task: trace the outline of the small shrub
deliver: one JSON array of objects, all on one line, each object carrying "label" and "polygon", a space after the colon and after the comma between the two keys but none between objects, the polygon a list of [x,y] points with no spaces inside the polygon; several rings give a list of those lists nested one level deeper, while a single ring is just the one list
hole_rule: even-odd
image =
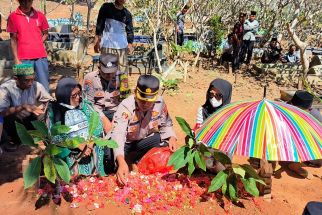
[{"label": "small shrub", "polygon": [[[61,183],[65,183],[69,184],[71,177],[70,169],[79,161],[77,161],[69,168],[67,164],[59,155],[69,153],[69,149],[73,149],[78,148],[80,144],[84,143],[88,144],[92,142],[101,147],[108,146],[106,147],[113,148],[117,147],[117,143],[112,140],[107,140],[95,137],[94,132],[98,123],[99,119],[98,113],[93,112],[90,117],[88,130],[89,134],[89,138],[86,140],[81,137],[68,138],[63,141],[58,143],[53,143],[54,136],[67,134],[70,130],[68,126],[57,123],[53,125],[49,130],[44,122],[37,121],[33,121],[32,124],[36,130],[27,130],[23,124],[16,122],[16,127],[17,133],[22,143],[23,144],[34,147],[39,147],[39,142],[42,141],[45,147],[44,149],[40,148],[40,153],[36,158],[31,161],[29,165],[23,173],[24,185],[25,189],[32,187],[38,180],[43,171],[46,180],[44,181],[49,184],[45,187],[53,187],[49,190],[57,190],[53,196],[53,200],[55,204],[60,204],[60,194],[65,198],[65,193],[61,193],[59,188]],[[41,195],[36,204],[36,209],[47,203],[48,203],[47,192],[45,195]],[[84,147],[84,149],[79,156],[79,160],[83,156],[87,147]]]},{"label": "small shrub", "polygon": [[214,15],[209,21],[209,25],[211,28],[212,34],[210,40],[213,46],[213,48],[216,52],[218,50],[224,37],[224,26],[221,20],[221,17],[217,15]]},{"label": "small shrub", "polygon": [[265,184],[261,179],[256,172],[250,165],[246,164],[240,165],[236,164],[232,164],[231,160],[225,153],[218,151],[214,151],[212,154],[205,145],[201,143],[197,143],[194,133],[187,122],[181,117],[176,117],[176,119],[184,133],[186,134],[186,144],[180,148],[173,154],[169,160],[168,164],[169,166],[173,165],[175,170],[178,170],[182,168],[187,168],[189,176],[192,175],[196,168],[199,168],[206,172],[206,166],[205,157],[209,157],[211,156],[216,160],[225,165],[226,169],[218,173],[213,179],[208,189],[208,192],[214,192],[220,189],[223,195],[227,197],[230,201],[236,202],[239,200],[238,185],[240,181],[246,192],[247,192],[253,196],[258,196],[259,192],[257,188],[256,183]]},{"label": "small shrub", "polygon": [[178,82],[178,80],[176,79],[169,79],[171,80],[166,80],[163,82],[163,86],[165,90],[174,90],[174,91],[179,89]]}]

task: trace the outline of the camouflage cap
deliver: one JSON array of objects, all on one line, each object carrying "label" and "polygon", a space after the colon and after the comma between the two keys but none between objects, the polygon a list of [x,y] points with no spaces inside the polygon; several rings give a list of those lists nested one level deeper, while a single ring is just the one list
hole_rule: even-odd
[{"label": "camouflage cap", "polygon": [[13,70],[14,77],[15,76],[27,76],[34,75],[34,68],[32,64],[16,64],[18,65],[14,65]]}]

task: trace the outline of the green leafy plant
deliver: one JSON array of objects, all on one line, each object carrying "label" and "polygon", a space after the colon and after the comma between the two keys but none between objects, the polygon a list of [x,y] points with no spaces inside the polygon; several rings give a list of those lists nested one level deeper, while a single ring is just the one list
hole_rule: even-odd
[{"label": "green leafy plant", "polygon": [[221,17],[217,15],[214,15],[209,21],[209,25],[211,28],[212,34],[210,39],[212,44],[215,51],[217,51],[221,44],[222,40],[224,37],[224,26],[221,20]]},{"label": "green leafy plant", "polygon": [[214,192],[221,189],[223,195],[234,202],[238,202],[238,184],[242,184],[244,190],[253,196],[259,196],[259,191],[257,188],[257,183],[265,185],[264,181],[260,178],[256,172],[250,165],[246,164],[240,165],[236,164],[232,164],[231,159],[224,153],[219,151],[215,151],[211,153],[205,145],[201,143],[197,143],[194,133],[187,122],[181,117],[176,117],[176,119],[184,133],[186,134],[186,144],[173,153],[169,160],[168,164],[169,166],[173,165],[175,170],[178,170],[182,168],[187,168],[190,177],[198,166],[201,169],[206,172],[206,166],[205,157],[213,157],[217,161],[221,163],[225,166],[225,170],[219,172],[213,179],[208,189],[208,192]]},{"label": "green leafy plant", "polygon": [[186,53],[188,54],[193,53],[193,52],[195,49],[193,42],[193,41],[190,40],[188,41],[182,46],[179,45],[173,42],[170,43],[170,47],[172,51],[172,57],[171,55],[172,59],[174,56],[179,56],[179,58],[181,54],[185,54]]},{"label": "green leafy plant", "polygon": [[165,90],[178,90],[179,88],[178,84],[178,80],[176,79],[171,79],[167,80],[164,80],[163,82],[163,86]]},{"label": "green leafy plant", "polygon": [[208,189],[208,192],[214,192],[221,189],[222,194],[226,196],[226,197],[236,203],[239,199],[239,195],[238,195],[240,187],[238,184],[241,184],[245,191],[253,196],[259,196],[259,191],[257,187],[257,183],[265,185],[264,181],[260,178],[255,170],[248,164],[239,165],[237,164],[232,164],[230,158],[225,154],[219,151],[215,151],[213,155],[216,160],[225,165],[226,169],[219,172],[211,182],[211,184]]},{"label": "green leafy plant", "polygon": [[[99,117],[97,113],[93,112],[90,117],[89,124],[89,138],[86,140],[81,137],[68,138],[63,141],[58,143],[54,143],[54,136],[67,134],[70,130],[68,126],[57,123],[52,126],[49,130],[44,122],[37,121],[33,121],[32,124],[36,130],[27,130],[24,125],[16,122],[16,129],[19,137],[23,145],[24,144],[33,147],[38,147],[40,151],[39,155],[31,161],[29,165],[23,173],[24,183],[25,189],[29,188],[35,184],[39,178],[42,170],[46,179],[53,184],[58,180],[62,180],[67,183],[69,183],[71,178],[70,169],[72,169],[82,157],[86,150],[88,144],[92,142],[101,147],[106,146],[110,148],[116,148],[117,144],[115,141],[102,139],[94,136],[94,132],[99,121]],[[64,154],[69,153],[69,149],[74,149],[83,143],[87,144],[82,151],[73,165],[69,168],[65,161],[63,160],[61,155]],[[43,147],[40,146],[39,142],[43,142]]]},{"label": "green leafy plant", "polygon": [[169,160],[168,164],[169,166],[174,165],[174,170],[178,170],[184,167],[187,167],[189,176],[191,176],[194,171],[195,171],[196,167],[198,167],[204,171],[206,171],[206,163],[203,157],[206,156],[210,156],[211,154],[207,148],[207,147],[202,144],[197,144],[195,138],[194,134],[188,123],[182,118],[180,117],[176,117],[176,119],[184,133],[187,135],[186,138],[186,145],[183,146],[175,152],[174,153]]}]

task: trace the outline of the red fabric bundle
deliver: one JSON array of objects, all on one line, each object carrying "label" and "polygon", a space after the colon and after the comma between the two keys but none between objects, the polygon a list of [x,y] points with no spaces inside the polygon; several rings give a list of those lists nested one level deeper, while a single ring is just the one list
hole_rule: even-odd
[{"label": "red fabric bundle", "polygon": [[167,166],[167,164],[172,154],[172,153],[168,147],[162,147],[160,148],[153,148],[144,155],[138,164],[139,173],[140,172],[147,175],[147,174],[162,173],[167,173],[173,170],[173,166]]}]

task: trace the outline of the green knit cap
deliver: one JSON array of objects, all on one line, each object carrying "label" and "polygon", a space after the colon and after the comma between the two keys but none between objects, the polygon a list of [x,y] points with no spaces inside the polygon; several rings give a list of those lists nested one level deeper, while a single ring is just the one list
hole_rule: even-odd
[{"label": "green knit cap", "polygon": [[32,64],[18,64],[13,67],[13,74],[16,76],[29,76],[34,74],[34,68]]}]

